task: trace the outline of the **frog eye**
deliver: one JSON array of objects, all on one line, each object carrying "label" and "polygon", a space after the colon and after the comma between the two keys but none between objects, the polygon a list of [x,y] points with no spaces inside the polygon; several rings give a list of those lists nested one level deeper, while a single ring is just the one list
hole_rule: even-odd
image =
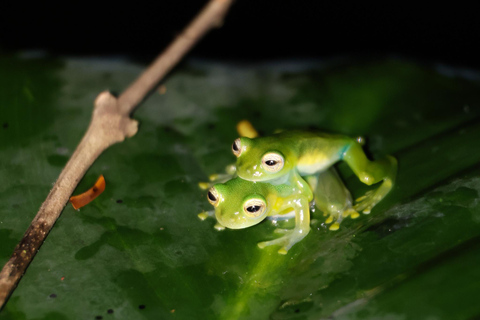
[{"label": "frog eye", "polygon": [[242,151],[241,148],[241,142],[240,138],[238,138],[233,142],[232,146],[232,150],[235,156],[238,157],[239,157]]},{"label": "frog eye", "polygon": [[214,187],[212,187],[209,191],[207,195],[208,201],[215,207],[217,206],[219,202],[219,198],[218,193]]},{"label": "frog eye", "polygon": [[277,153],[273,152],[268,152],[270,153],[265,154],[262,159],[262,163],[265,170],[271,173],[275,173],[279,171],[283,168],[284,164],[284,160],[283,156]]},{"label": "frog eye", "polygon": [[266,204],[264,200],[260,199],[248,199],[244,204],[244,213],[248,216],[253,218],[261,216],[265,211],[266,209]]}]

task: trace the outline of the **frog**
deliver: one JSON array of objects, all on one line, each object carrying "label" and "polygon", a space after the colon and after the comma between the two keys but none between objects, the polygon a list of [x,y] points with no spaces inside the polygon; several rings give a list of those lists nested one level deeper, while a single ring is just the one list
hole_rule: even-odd
[{"label": "frog", "polygon": [[[315,131],[291,130],[277,133],[270,136],[244,137],[237,138],[232,145],[232,152],[236,157],[235,174],[242,179],[255,182],[267,182],[274,185],[288,184],[304,177],[312,177],[326,171],[339,161],[344,161],[352,170],[361,182],[369,186],[379,183],[379,186],[375,189],[367,191],[364,195],[356,199],[353,209],[368,215],[375,205],[389,193],[395,182],[397,170],[397,161],[393,156],[387,155],[377,160],[369,160],[363,149],[364,139]],[[316,181],[322,181],[317,176]]]},{"label": "frog", "polygon": [[280,245],[279,254],[286,254],[291,247],[306,237],[310,230],[310,208],[316,206],[324,212],[330,214],[331,222],[335,217],[336,221],[329,229],[338,229],[340,221],[346,217],[356,218],[360,215],[352,208],[352,202],[350,194],[334,169],[331,168],[319,174],[308,176],[304,179],[298,176],[293,184],[289,183],[276,185],[266,182],[255,182],[236,177],[224,183],[218,183],[211,187],[207,195],[208,200],[213,206],[215,210],[202,213],[198,216],[203,220],[209,216],[215,216],[217,223],[214,227],[218,230],[228,229],[241,229],[253,226],[258,224],[267,218],[276,219],[295,218],[295,225],[294,229],[283,229],[277,228],[274,232],[284,234],[279,238],[258,243],[259,248],[263,248],[273,245]]}]

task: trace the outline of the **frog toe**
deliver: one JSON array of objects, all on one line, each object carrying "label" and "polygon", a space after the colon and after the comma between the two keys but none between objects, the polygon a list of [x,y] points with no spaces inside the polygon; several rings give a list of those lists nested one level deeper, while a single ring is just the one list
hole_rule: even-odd
[{"label": "frog toe", "polygon": [[256,245],[261,249],[263,249],[268,245],[264,242],[260,242]]},{"label": "frog toe", "polygon": [[333,223],[329,228],[329,230],[334,231],[338,230],[340,226],[341,225],[337,222]]},{"label": "frog toe", "polygon": [[357,219],[360,215],[358,212],[353,209],[352,210],[351,208],[352,212],[350,215],[351,218],[353,219]]},{"label": "frog toe", "polygon": [[225,227],[222,225],[218,223],[217,224],[216,223],[214,227],[217,231],[221,231],[225,230]]},{"label": "frog toe", "polygon": [[350,208],[346,210],[341,215],[345,218],[350,216],[352,219],[355,219],[359,217],[360,215],[355,209],[351,208]]},{"label": "frog toe", "polygon": [[361,196],[355,200],[358,204],[358,202],[362,202],[369,199],[372,196],[373,192],[371,189],[370,191],[368,191],[362,196]]},{"label": "frog toe", "polygon": [[215,216],[215,212],[214,210],[210,210],[208,211],[203,211],[197,215],[199,219],[203,221],[208,218],[210,217],[214,217]]},{"label": "frog toe", "polygon": [[357,203],[353,207],[357,212],[361,212],[365,214],[369,214],[375,205],[380,201],[382,197],[380,197],[376,192],[368,191],[364,196],[357,199]]},{"label": "frog toe", "polygon": [[206,182],[200,182],[199,181],[198,186],[201,190],[208,190],[210,187],[210,183]]},{"label": "frog toe", "polygon": [[199,219],[203,221],[207,219],[208,218],[208,214],[206,212],[202,212],[197,215]]}]

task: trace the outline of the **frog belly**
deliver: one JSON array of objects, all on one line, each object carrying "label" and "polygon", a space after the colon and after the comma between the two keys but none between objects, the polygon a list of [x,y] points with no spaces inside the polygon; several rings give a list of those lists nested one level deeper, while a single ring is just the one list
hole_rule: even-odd
[{"label": "frog belly", "polygon": [[266,217],[270,220],[274,220],[277,221],[282,220],[286,220],[290,219],[295,218],[295,210],[292,209],[291,211],[285,213],[273,215]]},{"label": "frog belly", "polygon": [[342,155],[344,151],[345,147],[339,148],[335,146],[335,148],[329,147],[325,147],[312,150],[302,156],[298,159],[297,168],[301,176],[309,175],[321,172],[326,170],[341,159]]},{"label": "frog belly", "polygon": [[319,162],[310,164],[299,164],[297,167],[299,174],[302,176],[310,175],[324,171],[330,167],[332,165],[331,161],[323,161]]}]

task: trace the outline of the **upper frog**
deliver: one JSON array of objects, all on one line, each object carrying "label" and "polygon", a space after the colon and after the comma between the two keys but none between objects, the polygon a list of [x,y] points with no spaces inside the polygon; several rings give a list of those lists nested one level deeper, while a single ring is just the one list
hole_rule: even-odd
[{"label": "upper frog", "polygon": [[348,164],[355,174],[364,184],[371,185],[383,181],[377,189],[369,192],[357,200],[355,209],[367,213],[389,192],[393,185],[396,176],[397,164],[395,158],[388,156],[371,162],[366,156],[358,139],[352,138],[347,136],[308,131],[285,131],[271,136],[251,138],[243,137],[236,139],[232,145],[232,151],[237,158],[236,167],[236,174],[243,179],[251,181],[262,181],[277,185],[296,180],[295,175],[306,176],[317,174],[326,170],[338,161],[343,160]]}]

